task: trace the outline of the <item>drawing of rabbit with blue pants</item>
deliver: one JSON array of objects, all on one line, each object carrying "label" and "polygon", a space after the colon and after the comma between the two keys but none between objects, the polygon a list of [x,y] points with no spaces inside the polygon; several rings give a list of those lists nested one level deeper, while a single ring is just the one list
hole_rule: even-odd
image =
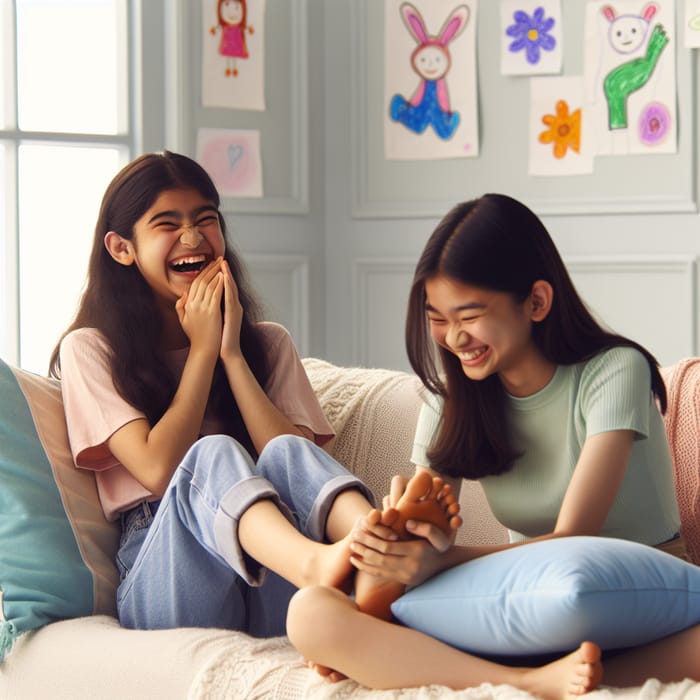
[{"label": "drawing of rabbit with blue pants", "polygon": [[409,32],[419,44],[411,55],[411,66],[421,79],[420,85],[409,100],[398,94],[394,95],[390,104],[390,115],[393,120],[401,123],[420,135],[430,124],[441,139],[449,139],[458,127],[460,119],[459,112],[451,112],[446,77],[451,65],[451,58],[447,46],[449,42],[461,33],[469,21],[469,8],[462,4],[453,11],[443,25],[437,37],[429,35],[420,12],[409,3],[403,3],[400,8],[402,19]]}]

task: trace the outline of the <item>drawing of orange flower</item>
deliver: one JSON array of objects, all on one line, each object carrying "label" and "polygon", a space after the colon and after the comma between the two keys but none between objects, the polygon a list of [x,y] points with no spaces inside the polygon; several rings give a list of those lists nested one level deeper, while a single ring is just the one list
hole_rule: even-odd
[{"label": "drawing of orange flower", "polygon": [[547,114],[542,117],[542,121],[549,129],[539,134],[539,141],[544,144],[554,143],[553,153],[556,158],[561,159],[566,155],[568,147],[578,153],[580,149],[581,119],[581,110],[577,109],[570,114],[568,103],[564,100],[559,100],[556,105],[556,114]]}]

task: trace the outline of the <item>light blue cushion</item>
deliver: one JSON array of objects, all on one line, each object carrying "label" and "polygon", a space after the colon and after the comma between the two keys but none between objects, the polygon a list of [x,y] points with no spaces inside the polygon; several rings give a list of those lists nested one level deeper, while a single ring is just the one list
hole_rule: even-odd
[{"label": "light blue cushion", "polygon": [[392,611],[400,622],[461,649],[478,654],[519,656],[568,651],[587,639],[607,650],[639,645],[679,631],[700,621],[700,568],[656,549],[632,542],[598,537],[573,537],[547,540],[513,548],[477,559],[447,571],[408,592],[393,604]]},{"label": "light blue cushion", "polygon": [[0,360],[0,591],[1,595],[0,626],[0,662],[18,635],[55,620],[100,612],[113,613],[115,590],[118,578],[113,561],[118,537],[118,526],[106,521],[100,506],[93,475],[75,469],[69,449],[59,383],[10,367]]}]

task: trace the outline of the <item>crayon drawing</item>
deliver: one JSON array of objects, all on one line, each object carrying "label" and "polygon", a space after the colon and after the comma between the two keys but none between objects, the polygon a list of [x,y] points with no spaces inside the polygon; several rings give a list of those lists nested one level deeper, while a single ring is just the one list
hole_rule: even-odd
[{"label": "crayon drawing", "polygon": [[256,130],[212,129],[199,129],[197,141],[197,160],[210,174],[222,197],[243,197],[258,198],[263,196],[262,179],[262,166],[260,154],[260,132]]},{"label": "crayon drawing", "polygon": [[676,151],[676,126],[675,19],[673,0],[659,0],[648,2],[641,0],[620,0],[616,2],[594,2],[587,5],[585,47],[586,106],[590,112],[595,134],[595,149],[598,154],[671,153]]},{"label": "crayon drawing", "polygon": [[265,0],[202,0],[202,103],[204,107],[221,107],[234,109],[265,110],[264,61],[264,30]]},{"label": "crayon drawing", "polygon": [[593,155],[590,149],[590,139],[587,132],[583,102],[584,94],[582,77],[539,77],[530,79],[529,175],[555,176],[589,174],[593,172]]},{"label": "crayon drawing", "polygon": [[500,5],[501,39],[501,73],[505,75],[529,75],[561,73],[563,39],[562,30],[561,7],[559,0],[501,0]]},{"label": "crayon drawing", "polygon": [[700,48],[700,0],[685,0],[685,10],[683,26],[684,28],[684,46],[687,48]]},{"label": "crayon drawing", "polygon": [[387,0],[385,4],[386,35],[385,76],[386,111],[385,116],[385,156],[390,159],[430,159],[478,156],[478,131],[476,101],[475,31],[476,0],[462,2],[451,0],[415,0],[411,3],[400,0]]}]

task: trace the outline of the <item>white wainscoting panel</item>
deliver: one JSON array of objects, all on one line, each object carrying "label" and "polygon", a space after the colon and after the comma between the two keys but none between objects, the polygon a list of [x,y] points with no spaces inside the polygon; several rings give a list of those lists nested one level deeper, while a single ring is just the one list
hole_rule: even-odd
[{"label": "white wainscoting panel", "polygon": [[380,259],[356,259],[353,263],[353,356],[355,364],[362,366],[410,370],[405,350],[404,335],[407,301],[416,262],[413,258],[384,258]]},{"label": "white wainscoting panel", "polygon": [[697,354],[697,306],[696,261],[695,256],[594,257],[567,257],[566,265],[579,292],[596,316],[616,332],[636,340],[652,352],[663,366],[672,364],[684,357]]},{"label": "white wainscoting panel", "polygon": [[301,357],[308,355],[310,346],[309,339],[309,260],[307,256],[297,255],[257,254],[246,254],[245,259],[250,278],[265,306],[265,319],[278,322],[285,326],[290,333]]}]

